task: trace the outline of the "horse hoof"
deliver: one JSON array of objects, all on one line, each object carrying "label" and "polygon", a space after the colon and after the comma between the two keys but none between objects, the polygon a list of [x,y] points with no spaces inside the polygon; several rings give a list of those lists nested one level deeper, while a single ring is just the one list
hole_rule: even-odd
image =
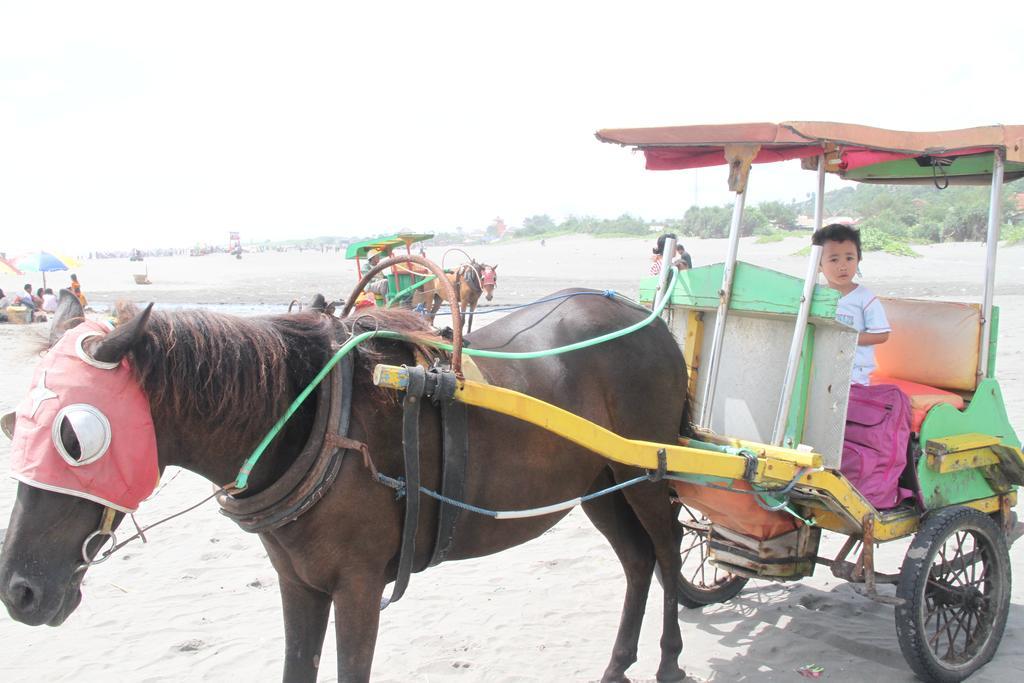
[{"label": "horse hoof", "polygon": [[656,676],[656,680],[659,683],[676,683],[687,680],[687,677],[685,671],[679,667],[675,667],[674,670],[665,672],[659,671]]}]

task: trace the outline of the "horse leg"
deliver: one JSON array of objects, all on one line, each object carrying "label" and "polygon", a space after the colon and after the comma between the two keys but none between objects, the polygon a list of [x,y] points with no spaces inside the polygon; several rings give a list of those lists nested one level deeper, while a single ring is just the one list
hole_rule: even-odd
[{"label": "horse leg", "polygon": [[429,323],[433,325],[436,314],[442,304],[443,300],[441,296],[435,292],[431,300],[431,306],[430,306],[427,318]]},{"label": "horse leg", "polygon": [[475,311],[476,305],[475,303],[469,303],[468,305],[469,311],[468,315],[467,334],[471,333],[472,329],[473,315]]},{"label": "horse leg", "polygon": [[365,683],[369,681],[378,629],[381,599],[385,586],[381,577],[361,576],[347,576],[333,593],[338,660],[338,683]]},{"label": "horse leg", "polygon": [[[623,490],[624,497],[642,526],[653,546],[653,550],[663,581],[663,624],[661,642],[661,659],[657,675],[657,681],[682,681],[686,673],[677,665],[682,649],[682,642],[678,618],[678,597],[676,593],[676,582],[671,578],[678,576],[681,569],[680,538],[676,531],[675,511],[669,501],[669,491],[666,481],[656,482],[645,482]],[[623,481],[632,474],[614,477],[618,481]]]},{"label": "horse leg", "polygon": [[[639,637],[655,563],[655,553],[651,540],[634,512],[621,493],[615,493],[598,498],[583,504],[584,511],[595,526],[608,540],[621,563],[627,582],[625,598],[612,656],[601,680],[605,683],[628,681],[624,673],[636,660]],[[606,468],[591,489],[595,490],[614,484],[609,472]]]},{"label": "horse leg", "polygon": [[316,681],[321,651],[330,611],[331,600],[329,595],[287,579],[281,576],[279,582],[284,616],[286,653],[283,680],[289,683],[297,681]]}]

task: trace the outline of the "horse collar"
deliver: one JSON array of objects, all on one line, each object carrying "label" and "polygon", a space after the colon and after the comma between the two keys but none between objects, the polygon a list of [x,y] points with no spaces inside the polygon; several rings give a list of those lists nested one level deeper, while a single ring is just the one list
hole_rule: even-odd
[{"label": "horse collar", "polygon": [[292,522],[315,505],[332,485],[341,467],[345,453],[357,444],[347,439],[351,415],[351,404],[354,364],[353,353],[345,356],[331,372],[328,381],[322,382],[318,394],[316,415],[306,445],[285,473],[264,490],[245,497],[235,497],[226,492],[217,496],[223,514],[236,522],[243,530],[254,533],[278,528]]}]

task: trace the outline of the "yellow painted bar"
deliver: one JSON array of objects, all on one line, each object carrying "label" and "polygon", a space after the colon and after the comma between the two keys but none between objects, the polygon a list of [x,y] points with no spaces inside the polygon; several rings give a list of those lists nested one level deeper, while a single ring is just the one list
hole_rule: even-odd
[{"label": "yellow painted bar", "polygon": [[[665,450],[668,471],[686,474],[698,474],[735,479],[743,478],[746,462],[745,457],[671,444],[662,444],[624,438],[605,428],[558,407],[519,392],[466,380],[456,389],[455,398],[461,402],[511,416],[542,428],[614,461],[649,469],[658,468],[658,450]],[[806,453],[758,444],[750,444],[749,448],[760,457],[754,479],[756,483],[775,484],[789,482],[801,468],[817,469],[821,467],[821,455],[813,453]],[[406,369],[396,366],[376,365],[373,380],[379,386],[402,390],[407,386]]]},{"label": "yellow painted bar", "polygon": [[[741,479],[747,460],[741,456],[676,445],[627,439],[583,418],[543,401],[515,391],[467,380],[456,389],[455,398],[461,402],[517,418],[559,435],[611,460],[649,469],[658,468],[657,451],[665,449],[668,472]],[[852,535],[860,535],[862,521],[868,513],[876,516],[875,539],[879,542],[902,538],[917,531],[921,519],[916,515],[894,514],[886,521],[886,513],[875,510],[838,471],[822,469],[821,455],[718,436],[699,434],[701,438],[723,445],[749,449],[758,455],[758,465],[752,484],[773,486],[791,481],[802,467],[814,470],[803,475],[796,484],[801,493],[819,496],[818,504],[839,509],[806,508],[815,523],[823,528]],[[373,380],[379,386],[402,390],[407,386],[407,371],[401,366],[376,365]],[[987,513],[998,512],[1000,495],[962,504]],[[1016,492],[1010,492],[1010,506],[1015,506],[1017,499]]]},{"label": "yellow painted bar", "polygon": [[995,465],[1000,462],[999,456],[991,448],[981,448],[936,455],[929,453],[926,458],[929,469],[943,474],[958,471]]},{"label": "yellow painted bar", "polygon": [[925,447],[927,454],[937,456],[981,449],[1000,444],[1000,439],[991,435],[974,433],[950,436],[928,440]]},{"label": "yellow painted bar", "polygon": [[[668,471],[689,474],[699,474],[732,478],[742,478],[747,460],[740,456],[675,445],[627,439],[574,414],[535,398],[507,389],[466,381],[456,392],[456,399],[464,403],[512,416],[540,427],[612,460],[649,469],[658,468],[658,450],[665,449]],[[777,460],[764,448],[751,449],[760,456],[756,479],[767,478],[788,482],[801,467],[813,468],[822,465],[819,454],[793,452],[793,459]]]},{"label": "yellow painted bar", "polygon": [[999,463],[999,455],[993,448],[1000,446],[1000,438],[985,434],[970,433],[928,440],[925,447],[928,468],[941,474],[995,465]]},{"label": "yellow painted bar", "polygon": [[689,379],[688,384],[688,396],[692,400],[696,397],[698,374],[701,362],[701,349],[703,333],[703,312],[691,309],[687,313],[686,334],[683,352]]}]

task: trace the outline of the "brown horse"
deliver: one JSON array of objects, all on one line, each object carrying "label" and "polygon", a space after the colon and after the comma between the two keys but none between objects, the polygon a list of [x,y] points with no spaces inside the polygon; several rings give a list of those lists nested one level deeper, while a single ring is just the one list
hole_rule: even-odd
[{"label": "brown horse", "polygon": [[[472,331],[473,315],[482,294],[490,302],[497,286],[496,265],[492,266],[472,261],[470,263],[461,265],[455,272],[446,274],[459,298],[459,303],[466,335]],[[432,322],[443,301],[440,289],[432,282],[421,288],[423,292],[418,298],[414,298],[414,304],[422,302],[428,306],[428,320]]]},{"label": "brown horse", "polygon": [[[86,339],[83,352],[100,365],[127,361],[150,404],[160,468],[183,466],[220,485],[233,480],[242,461],[343,340],[356,332],[386,328],[426,340],[431,332],[419,316],[403,311],[382,311],[340,321],[315,312],[247,319],[202,311],[161,313],[124,308],[116,330]],[[334,607],[339,681],[369,681],[384,589],[396,577],[405,501],[372,479],[359,452],[346,451],[336,480],[318,502],[293,521],[258,534],[280,578],[285,630],[285,681],[315,681],[330,610]],[[686,373],[679,348],[661,319],[630,335],[568,354],[522,361],[477,360],[489,382],[534,395],[631,438],[670,443],[689,428],[686,400]],[[79,604],[86,558],[97,554],[101,539],[87,540],[106,518],[105,507],[88,499],[20,483],[0,561],[0,598],[13,618],[27,624],[60,625]],[[640,470],[609,461],[525,422],[470,406],[468,413],[469,458],[463,499],[488,509],[526,509],[571,499],[641,474]],[[635,661],[642,619],[655,564],[663,577],[680,574],[679,537],[666,481],[646,481],[582,504],[587,515],[609,541],[622,564],[627,583],[621,621],[603,681],[625,681],[625,670]],[[556,347],[622,328],[645,317],[646,309],[587,290],[570,290],[581,295],[520,310],[480,330],[474,338],[474,348],[519,351]],[[412,346],[406,342],[372,339],[356,350],[348,439],[364,443],[381,474],[403,476],[402,408],[394,393],[374,386],[370,371],[375,363],[415,364]],[[567,513],[506,521],[462,512],[448,559],[457,560],[491,554],[537,537]],[[269,446],[251,476],[248,492],[257,495],[282,478],[317,423],[316,401],[306,401]],[[659,681],[677,681],[685,677],[677,662],[682,647],[674,582],[664,593]],[[438,409],[425,401],[419,418],[422,485],[439,491],[441,426]],[[425,569],[437,536],[438,502],[423,496],[413,569]],[[81,310],[66,306],[57,322],[58,332],[82,319]],[[68,452],[78,453],[75,432],[62,423],[58,434]]]}]

